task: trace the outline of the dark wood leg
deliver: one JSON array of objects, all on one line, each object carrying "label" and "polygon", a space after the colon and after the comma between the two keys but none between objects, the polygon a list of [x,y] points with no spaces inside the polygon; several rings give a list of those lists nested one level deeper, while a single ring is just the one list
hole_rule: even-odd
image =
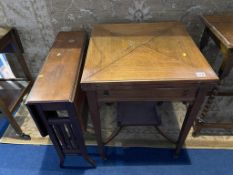
[{"label": "dark wood leg", "polygon": [[201,51],[208,43],[209,37],[208,28],[205,28],[200,41],[200,46],[199,47]]},{"label": "dark wood leg", "polygon": [[61,145],[59,144],[59,140],[57,139],[56,134],[51,128],[48,123],[46,114],[45,113],[42,109],[41,105],[36,105],[36,109],[38,113],[38,114],[41,118],[41,119],[45,125],[46,129],[47,128],[50,138],[53,143],[56,150],[60,159],[60,167],[62,168],[64,166],[64,162],[65,156],[63,152],[62,151]]},{"label": "dark wood leg", "polygon": [[196,119],[195,123],[193,129],[194,127],[194,130],[192,134],[194,135],[192,136],[198,136],[198,135],[203,127],[203,123],[204,124],[206,123],[204,119],[207,115],[209,111],[210,107],[211,107],[216,95],[217,95],[218,90],[219,89],[215,87],[211,92],[211,94],[208,98],[204,106],[200,116],[198,119]]},{"label": "dark wood leg", "polygon": [[195,100],[192,105],[189,106],[183,123],[179,136],[178,141],[176,146],[175,155],[178,156],[183,145],[193,123],[196,118],[199,111],[205,99],[205,97],[207,93],[207,88],[200,88],[197,93],[196,99]]},{"label": "dark wood leg", "polygon": [[105,159],[104,146],[103,142],[102,141],[101,127],[100,118],[99,108],[98,103],[97,96],[95,91],[88,91],[87,93],[87,97],[89,108],[91,115],[92,120],[95,132],[96,137],[99,150],[100,156],[104,159]]},{"label": "dark wood leg", "polygon": [[75,107],[74,104],[69,104],[67,109],[73,125],[75,125],[75,127],[73,127],[73,128],[75,132],[75,137],[77,137],[76,142],[77,142],[79,146],[80,152],[84,159],[88,162],[94,167],[96,167],[95,161],[92,159],[90,157],[87,153],[87,151],[83,135],[82,131],[81,126],[77,121],[76,116],[76,114],[78,114],[76,110],[75,111]]},{"label": "dark wood leg", "polygon": [[1,99],[0,102],[0,108],[2,112],[7,118],[9,121],[12,127],[15,131],[17,135],[21,138],[25,140],[31,140],[31,137],[28,135],[24,133],[23,132],[18,124],[11,113],[5,105],[4,102],[3,103]]},{"label": "dark wood leg", "polygon": [[59,163],[60,168],[64,168],[64,161],[65,161],[64,157],[60,157],[60,165]]},{"label": "dark wood leg", "polygon": [[17,57],[20,64],[23,69],[24,73],[29,80],[32,81],[33,81],[33,80],[27,65],[23,54],[23,50],[22,45],[17,32],[15,31],[17,30],[13,30],[13,32],[11,34],[12,39],[14,47],[13,48],[15,52],[16,56]]},{"label": "dark wood leg", "polygon": [[227,54],[224,55],[224,59],[219,71],[219,76],[221,80],[225,78],[227,76],[228,76],[233,66],[233,50],[229,50],[227,53]]}]

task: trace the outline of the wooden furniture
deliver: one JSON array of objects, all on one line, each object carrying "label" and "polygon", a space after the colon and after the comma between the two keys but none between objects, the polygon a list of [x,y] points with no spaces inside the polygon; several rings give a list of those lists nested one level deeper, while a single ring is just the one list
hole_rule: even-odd
[{"label": "wooden furniture", "polygon": [[[11,78],[0,78],[0,109],[3,114],[7,117],[11,125],[14,129],[19,137],[25,139],[30,139],[30,136],[24,133],[23,132],[20,127],[15,120],[12,114],[20,103],[21,103],[23,98],[25,95],[30,89],[33,83],[31,75],[27,67],[23,54],[24,51],[21,43],[20,39],[16,30],[12,28],[4,28],[0,27],[0,53],[3,54],[7,54],[10,59],[16,58],[18,62],[22,69],[22,73],[26,74],[25,75],[25,78],[21,77]],[[18,73],[14,72],[16,76],[16,74]],[[7,61],[11,61],[13,60],[9,60]]]},{"label": "wooden furniture", "polygon": [[121,101],[187,101],[190,103],[176,146],[176,155],[178,155],[189,131],[205,98],[206,93],[218,82],[218,78],[187,32],[183,24],[179,22],[162,22],[158,23],[122,24],[104,24],[94,26],[90,40],[82,77],[81,82],[82,89],[86,91],[90,111],[98,143],[100,155],[105,158],[103,142],[101,134],[100,117],[98,102],[102,101],[106,102]]},{"label": "wooden furniture", "polygon": [[[224,57],[223,61],[222,61],[220,69],[218,70],[218,74],[220,78],[220,80],[222,80],[227,76],[228,76],[233,66],[233,13],[229,13],[225,14],[217,15],[203,16],[202,18],[204,22],[205,26],[204,32],[201,39],[200,46],[201,51],[208,43],[209,38],[212,38],[215,43],[219,48]],[[215,97],[216,96],[233,96],[233,90],[229,91],[230,90],[227,91],[219,89],[219,87],[215,87],[209,94],[208,100],[207,101],[200,116],[196,121],[194,127],[194,135],[198,135],[200,132],[202,128],[233,128],[233,123],[211,123],[205,120],[205,118],[210,108]],[[218,84],[221,85],[222,81]]]},{"label": "wooden furniture", "polygon": [[26,104],[42,136],[49,135],[53,143],[60,158],[60,167],[64,166],[65,155],[80,154],[93,166],[95,166],[95,162],[90,158],[87,152],[83,135],[83,119],[83,114],[85,107],[85,94],[81,91],[79,81],[80,81],[83,65],[86,42],[86,36],[84,32],[63,32],[59,33],[41,70],[30,93]]},{"label": "wooden furniture", "polygon": [[167,136],[159,126],[161,125],[161,117],[157,114],[156,107],[156,103],[154,102],[148,102],[142,101],[144,102],[137,102],[139,101],[133,102],[124,101],[122,102],[118,102],[117,105],[117,127],[112,133],[106,140],[104,143],[105,145],[107,144],[116,137],[123,127],[130,126],[154,126],[157,131],[165,138],[172,143],[173,143],[177,142]]}]

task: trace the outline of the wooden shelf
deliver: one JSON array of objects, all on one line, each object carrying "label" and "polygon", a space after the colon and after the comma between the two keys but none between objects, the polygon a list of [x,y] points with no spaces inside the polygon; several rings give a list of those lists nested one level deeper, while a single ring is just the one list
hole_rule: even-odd
[{"label": "wooden shelf", "polygon": [[156,103],[154,102],[118,102],[117,105],[117,116],[118,124],[121,126],[125,125],[132,126],[143,125],[141,126],[151,125],[156,126],[161,124],[161,118],[157,115],[156,108]]},{"label": "wooden shelf", "polygon": [[2,99],[9,110],[11,112],[13,112],[14,111],[16,106],[22,101],[22,99],[31,85],[30,81],[0,81],[0,99]]}]

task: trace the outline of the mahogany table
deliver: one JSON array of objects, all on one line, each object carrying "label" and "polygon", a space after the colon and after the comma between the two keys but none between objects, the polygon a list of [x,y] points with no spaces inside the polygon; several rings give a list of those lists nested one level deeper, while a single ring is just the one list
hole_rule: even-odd
[{"label": "mahogany table", "polygon": [[179,22],[162,22],[158,23],[119,24],[102,24],[94,26],[90,40],[87,55],[81,80],[81,88],[86,91],[88,102],[98,144],[100,154],[104,159],[104,147],[101,133],[100,116],[98,102],[102,101],[106,102],[129,101],[185,101],[189,102],[187,113],[182,126],[176,146],[175,154],[178,155],[201,106],[208,90],[218,82],[218,78],[187,32],[184,25]]},{"label": "mahogany table", "polygon": [[53,143],[60,158],[60,166],[64,167],[64,160],[66,155],[73,155],[80,154],[94,167],[95,163],[90,157],[87,152],[83,135],[83,122],[85,115],[84,116],[85,102],[85,94],[81,89],[79,84],[82,72],[86,45],[86,36],[84,32],[77,32],[60,32],[57,36],[55,41],[36,80],[30,93],[27,100],[27,106],[42,136],[49,135]]},{"label": "mahogany table", "polygon": [[[213,40],[220,50],[224,57],[221,63],[220,69],[218,70],[218,74],[220,78],[221,82],[218,84],[220,85],[222,84],[222,80],[223,80],[229,75],[231,70],[232,70],[233,64],[233,13],[222,13],[224,14],[214,15],[210,15],[202,16],[202,19],[205,25],[205,30],[204,30],[200,44],[200,49],[202,50],[208,44],[209,38],[212,38]],[[203,128],[223,128],[227,129],[229,128],[233,128],[233,124],[232,122],[224,123],[212,122],[208,122],[205,118],[216,96],[233,96],[233,91],[231,90],[223,90],[218,86],[216,86],[210,93],[207,101],[204,107],[200,116],[196,121],[194,127],[194,135],[197,136]]]}]

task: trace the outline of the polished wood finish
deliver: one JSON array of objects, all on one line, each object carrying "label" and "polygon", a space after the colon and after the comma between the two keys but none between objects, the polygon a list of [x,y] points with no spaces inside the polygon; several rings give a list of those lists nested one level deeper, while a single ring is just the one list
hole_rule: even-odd
[{"label": "polished wood finish", "polygon": [[35,82],[27,100],[27,106],[42,136],[49,135],[55,147],[60,158],[60,166],[63,167],[65,158],[66,155],[75,154],[81,154],[85,160],[86,160],[93,166],[95,166],[95,162],[90,158],[87,152],[83,135],[83,118],[84,118],[83,114],[85,107],[85,94],[81,91],[79,82],[80,82],[84,58],[84,54],[86,46],[86,34],[83,32],[60,32],[57,36],[55,41]]},{"label": "polished wood finish", "polygon": [[[216,80],[216,76],[203,56],[200,52],[187,32],[183,24],[176,22],[163,22],[165,23],[141,24],[112,24],[96,25],[93,30],[91,39],[90,39],[85,68],[83,72],[82,81],[83,86],[89,83],[100,83],[129,82],[138,84],[141,83],[147,83],[153,81],[153,83],[162,83],[174,81],[187,81],[191,82],[202,81],[212,81]],[[199,78],[196,74],[199,72],[203,72],[207,75]]]},{"label": "polished wood finish", "polygon": [[41,70],[38,75],[30,94],[27,100],[31,103],[36,102],[42,102],[46,101],[59,102],[63,101],[66,102],[74,101],[76,90],[80,91],[79,90],[78,83],[81,72],[82,58],[84,50],[85,44],[85,33],[81,32],[62,32],[58,34],[58,35],[47,57]]},{"label": "polished wood finish", "polygon": [[158,101],[162,100],[167,101],[172,101],[176,100],[183,101],[188,101],[193,104],[190,108],[186,116],[186,121],[182,127],[182,131],[180,135],[176,149],[176,153],[178,154],[184,142],[192,123],[195,118],[200,106],[204,100],[200,98],[200,94],[205,96],[206,89],[210,88],[217,83],[218,78],[193,41],[187,32],[183,24],[179,22],[162,22],[158,23],[124,24],[109,24],[95,25],[90,40],[85,64],[81,81],[81,88],[86,91],[90,110],[99,147],[101,156],[104,157],[103,144],[101,136],[100,116],[99,112],[98,103],[100,101]]},{"label": "polished wood finish", "polygon": [[[203,21],[205,25],[205,28],[201,39],[200,46],[201,51],[208,44],[209,38],[212,38],[215,43],[219,48],[221,53],[223,54],[224,58],[218,71],[218,74],[221,80],[224,80],[225,77],[228,76],[233,66],[233,30],[232,32],[233,26],[233,13],[223,13],[225,14],[216,15],[212,15],[202,16]],[[216,96],[231,96],[233,95],[233,91],[225,91],[221,90],[217,87],[216,86],[213,90],[208,93],[209,96],[207,101],[204,107],[200,117],[195,122],[193,135],[197,136],[200,132],[202,128],[233,128],[233,123],[210,123],[204,120],[210,108],[215,97]],[[222,81],[221,81],[219,85],[220,85]]]},{"label": "polished wood finish", "polygon": [[233,13],[224,13],[226,14],[212,15],[206,15],[202,17],[203,20],[207,28],[219,39],[222,44],[228,48],[233,48],[233,32],[231,32],[233,27]]},{"label": "polished wood finish", "polygon": [[[0,84],[1,88],[0,93],[0,106],[1,110],[8,119],[10,123],[16,132],[21,138],[26,139],[30,139],[30,136],[23,133],[21,129],[15,120],[12,114],[16,108],[22,100],[25,94],[29,91],[31,87],[33,82],[32,77],[29,71],[23,55],[24,50],[23,49],[19,36],[16,30],[12,28],[5,28],[0,27],[0,53],[6,54],[7,53],[13,54],[22,68],[23,73],[25,74],[26,78],[17,77],[15,78],[0,78]],[[20,85],[21,81],[26,82],[27,85],[25,86]],[[14,57],[10,58],[11,59]]]}]

